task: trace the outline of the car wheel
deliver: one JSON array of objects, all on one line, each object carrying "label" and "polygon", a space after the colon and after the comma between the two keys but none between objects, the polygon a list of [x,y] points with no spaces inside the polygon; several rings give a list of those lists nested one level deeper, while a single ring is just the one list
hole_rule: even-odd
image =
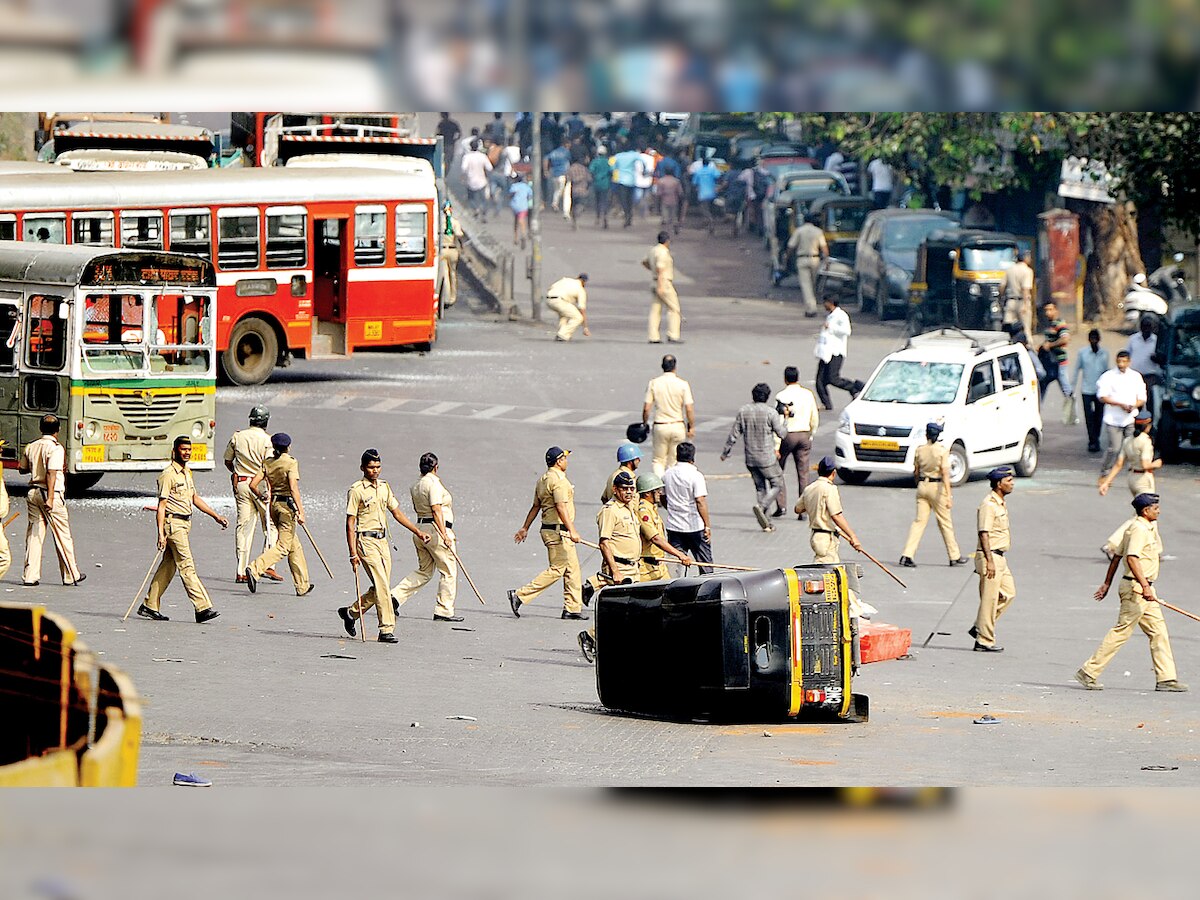
[{"label": "car wheel", "polygon": [[950,479],[952,487],[959,487],[968,480],[970,473],[965,447],[960,443],[954,443],[949,452],[949,459]]},{"label": "car wheel", "polygon": [[1015,470],[1018,476],[1027,478],[1033,476],[1036,471],[1039,459],[1039,448],[1037,435],[1031,431],[1027,436],[1022,447],[1021,455],[1015,466]]},{"label": "car wheel", "polygon": [[1179,446],[1180,438],[1179,430],[1173,415],[1165,405],[1160,414],[1156,432],[1155,444],[1164,462],[1172,464],[1178,463],[1182,457]]},{"label": "car wheel", "polygon": [[859,311],[864,313],[870,311],[870,307],[864,291],[862,277],[860,274],[856,279],[856,285],[855,290],[857,302],[859,307]]},{"label": "car wheel", "polygon": [[885,282],[881,280],[876,288],[875,309],[881,322],[891,318],[888,308],[888,294]]},{"label": "car wheel", "polygon": [[837,471],[840,479],[845,483],[849,485],[862,485],[867,481],[871,473],[868,471],[859,471],[839,468]]}]

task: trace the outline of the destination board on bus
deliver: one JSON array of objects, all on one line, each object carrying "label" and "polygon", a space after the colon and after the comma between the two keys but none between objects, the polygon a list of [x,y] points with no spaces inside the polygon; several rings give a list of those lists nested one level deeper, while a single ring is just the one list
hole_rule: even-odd
[{"label": "destination board on bus", "polygon": [[177,257],[166,260],[159,254],[152,258],[136,254],[115,254],[90,263],[81,280],[85,284],[94,286],[139,284],[144,285],[215,286],[212,264],[206,260]]}]

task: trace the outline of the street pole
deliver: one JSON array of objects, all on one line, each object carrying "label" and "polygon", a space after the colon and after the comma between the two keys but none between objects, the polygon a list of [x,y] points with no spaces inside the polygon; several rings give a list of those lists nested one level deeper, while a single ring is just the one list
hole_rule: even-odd
[{"label": "street pole", "polygon": [[541,273],[540,214],[542,202],[542,166],[540,112],[532,111],[531,148],[531,173],[533,193],[532,198],[532,205],[529,215],[529,224],[531,247],[530,265],[531,299],[531,316],[534,321],[541,321],[540,277]]}]

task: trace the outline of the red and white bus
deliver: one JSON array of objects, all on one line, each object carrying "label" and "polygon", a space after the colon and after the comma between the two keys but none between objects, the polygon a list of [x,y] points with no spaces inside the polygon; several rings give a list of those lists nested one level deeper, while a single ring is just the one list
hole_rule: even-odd
[{"label": "red and white bus", "polygon": [[[443,177],[443,148],[441,138],[424,138],[415,136],[417,117],[415,113],[235,112],[231,114],[231,144],[244,150],[247,165],[264,167],[285,166],[314,155],[343,155],[350,166],[369,165],[372,158],[377,164],[382,157],[417,157],[430,162],[438,179]],[[356,156],[364,157],[360,163],[353,160]]]},{"label": "red and white bus", "polygon": [[218,284],[217,346],[224,375],[236,384],[258,384],[292,357],[350,355],[354,350],[406,345],[432,346],[440,313],[436,285],[439,262],[437,192],[431,165],[415,158],[402,170],[319,168],[238,169],[142,173],[16,175],[0,179],[0,239],[184,252],[213,260]]}]

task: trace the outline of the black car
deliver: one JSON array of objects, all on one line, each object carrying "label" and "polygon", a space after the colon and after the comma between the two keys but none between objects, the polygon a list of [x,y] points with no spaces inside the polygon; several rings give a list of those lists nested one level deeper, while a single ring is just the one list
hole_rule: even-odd
[{"label": "black car", "polygon": [[1158,359],[1163,369],[1162,399],[1156,411],[1156,445],[1163,459],[1168,462],[1178,462],[1181,456],[1180,442],[1187,440],[1195,447],[1200,447],[1200,304],[1190,303],[1172,306],[1165,318],[1158,336]]},{"label": "black car", "polygon": [[916,265],[918,249],[931,232],[958,224],[957,216],[949,211],[889,208],[872,212],[866,219],[858,241],[855,259],[856,291],[862,312],[875,310],[881,319],[907,317],[909,290]]}]

